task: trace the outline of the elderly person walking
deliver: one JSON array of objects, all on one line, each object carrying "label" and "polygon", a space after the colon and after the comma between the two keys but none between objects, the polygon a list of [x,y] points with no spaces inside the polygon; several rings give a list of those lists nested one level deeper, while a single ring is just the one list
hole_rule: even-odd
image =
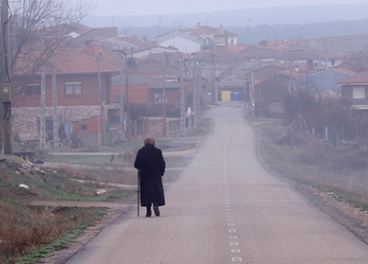
[{"label": "elderly person walking", "polygon": [[154,212],[156,216],[160,216],[159,206],[165,205],[165,200],[163,187],[162,180],[162,176],[164,175],[165,169],[166,164],[162,154],[161,150],[155,147],[155,138],[149,137],[144,140],[144,146],[138,151],[134,165],[135,168],[139,170],[140,184],[141,206],[145,206],[147,209],[146,217],[151,217],[152,214],[151,207],[153,205]]}]

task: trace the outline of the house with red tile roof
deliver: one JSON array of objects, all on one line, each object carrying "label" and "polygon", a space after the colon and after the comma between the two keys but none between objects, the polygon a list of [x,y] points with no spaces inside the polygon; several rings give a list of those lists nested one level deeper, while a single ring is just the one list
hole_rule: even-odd
[{"label": "house with red tile roof", "polygon": [[297,45],[297,41],[296,39],[292,39],[290,40],[279,40],[261,41],[259,44],[260,46],[271,47],[290,48],[298,46]]},{"label": "house with red tile roof", "polygon": [[[112,75],[120,73],[118,68],[102,61],[97,62],[97,58],[85,55],[69,48],[56,51],[54,59],[50,58],[45,64],[44,70],[45,74],[44,84],[45,90],[45,107],[47,140],[53,140],[53,76],[52,72],[55,68],[55,80],[60,131],[64,131],[63,126],[69,122],[73,123],[74,129],[74,136],[79,137],[90,144],[95,145],[99,137],[102,133],[102,124],[106,124],[107,116],[107,110],[101,119],[102,107],[106,107],[111,103],[112,93]],[[32,64],[32,59],[24,57],[17,61],[12,77],[12,82],[14,94],[12,103],[13,113],[13,131],[23,141],[39,139],[40,116],[42,76],[42,68],[35,73],[37,74],[31,74]],[[100,81],[99,83],[98,72],[100,75]]]},{"label": "house with red tile roof", "polygon": [[[79,49],[86,53],[88,53],[96,49],[103,51],[101,52],[116,53],[120,53],[133,58],[138,59],[147,58],[150,54],[173,53],[178,52],[177,48],[171,47],[166,47],[160,46],[143,38],[139,38],[135,36],[113,36],[115,37],[104,38],[100,37],[96,38],[92,38],[87,42],[83,42],[78,45]],[[78,39],[73,41],[78,43]]]},{"label": "house with red tile roof", "polygon": [[238,52],[239,56],[241,56],[245,59],[259,63],[260,62],[267,62],[265,63],[277,62],[282,63],[287,65],[291,62],[298,65],[306,64],[307,70],[316,70],[316,67],[321,64],[324,64],[324,69],[331,67],[336,67],[341,64],[344,59],[344,55],[334,52],[330,52],[308,48],[309,49],[301,48],[289,48],[273,46],[264,46],[256,45],[243,50]]},{"label": "house with red tile roof", "polygon": [[248,48],[245,46],[232,44],[228,44],[228,48],[227,51],[230,52],[236,53],[244,50]]},{"label": "house with red tile roof", "polygon": [[173,47],[186,54],[196,53],[201,51],[219,49],[223,51],[227,51],[228,44],[232,44],[237,45],[237,34],[228,31],[223,29],[221,25],[219,29],[206,26],[202,26],[199,24],[194,27],[186,29],[177,29],[167,33],[160,35],[156,37],[156,44],[166,47]]},{"label": "house with red tile roof", "polygon": [[343,79],[338,82],[338,84],[342,85],[342,97],[346,100],[350,101],[352,104],[352,110],[368,110],[368,72],[361,72],[349,77]]},{"label": "house with red tile roof", "polygon": [[343,79],[354,75],[356,73],[349,70],[336,68],[337,69],[329,69],[313,72],[307,74],[303,74],[301,78],[297,78],[293,82],[292,86],[295,88],[299,88],[302,87],[307,89],[311,91],[315,94],[328,91],[332,91],[340,95],[342,87],[338,82]]}]

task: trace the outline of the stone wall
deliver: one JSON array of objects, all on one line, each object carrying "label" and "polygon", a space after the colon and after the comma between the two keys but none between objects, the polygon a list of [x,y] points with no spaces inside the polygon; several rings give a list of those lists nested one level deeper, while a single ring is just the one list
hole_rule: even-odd
[{"label": "stone wall", "polygon": [[[39,136],[37,121],[40,117],[40,107],[24,107],[22,108],[12,108],[12,127],[14,135],[18,135],[21,141],[38,140]],[[59,124],[64,124],[68,122],[74,122],[79,121],[100,115],[100,106],[58,106]],[[53,114],[53,107],[45,107],[45,115],[47,120],[52,120]]]}]

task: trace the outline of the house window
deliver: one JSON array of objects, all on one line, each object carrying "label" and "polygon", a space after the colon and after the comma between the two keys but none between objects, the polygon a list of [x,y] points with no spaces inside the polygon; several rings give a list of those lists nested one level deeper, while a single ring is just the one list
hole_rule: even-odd
[{"label": "house window", "polygon": [[81,127],[82,132],[83,131],[87,131],[88,127],[88,125],[86,124],[82,124]]},{"label": "house window", "polygon": [[82,82],[65,82],[65,95],[81,95],[82,93]]},{"label": "house window", "polygon": [[41,93],[41,84],[27,84],[25,87],[24,91],[25,95],[30,96],[36,95],[40,95]]},{"label": "house window", "polygon": [[365,87],[359,86],[361,87],[353,87],[352,91],[352,95],[353,99],[364,99],[366,98],[365,93]]}]

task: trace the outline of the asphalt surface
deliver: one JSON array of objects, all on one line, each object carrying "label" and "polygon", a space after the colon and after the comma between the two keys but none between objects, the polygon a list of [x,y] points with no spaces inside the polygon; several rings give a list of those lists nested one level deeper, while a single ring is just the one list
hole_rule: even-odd
[{"label": "asphalt surface", "polygon": [[220,105],[212,108],[205,114],[214,119],[215,125],[213,134],[206,139],[192,162],[180,175],[178,181],[166,187],[167,206],[161,207],[161,217],[144,218],[144,212],[138,219],[136,210],[132,210],[113,224],[108,226],[79,252],[66,263],[70,264],[99,264],[103,263],[116,264],[218,264],[237,263],[267,264],[328,263],[346,264],[353,263],[368,264],[368,246],[358,239],[344,227],[322,212],[290,185],[270,175],[257,160],[255,152],[255,138],[250,126],[243,120],[243,108]]}]

